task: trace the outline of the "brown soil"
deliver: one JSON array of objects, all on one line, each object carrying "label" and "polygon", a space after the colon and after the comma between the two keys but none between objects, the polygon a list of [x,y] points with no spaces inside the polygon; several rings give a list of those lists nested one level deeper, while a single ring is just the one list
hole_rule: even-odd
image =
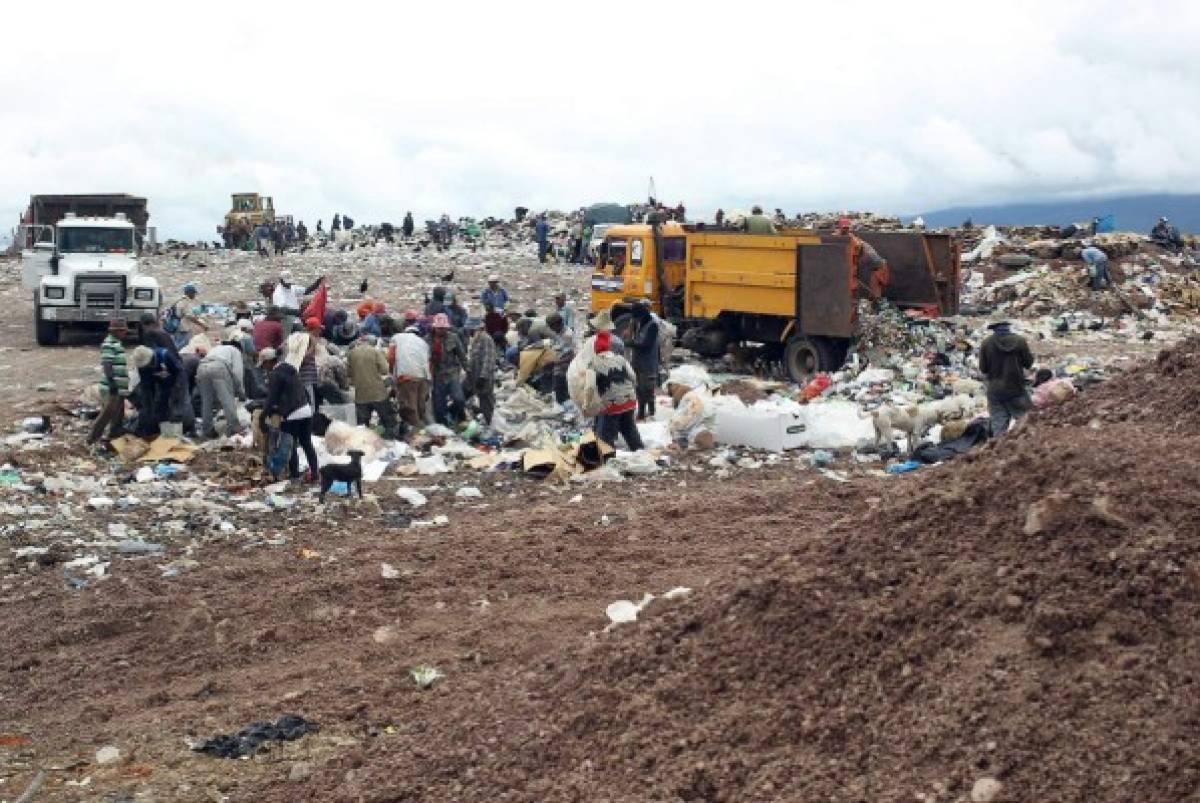
[{"label": "brown soil", "polygon": [[[278,795],[307,800],[342,800],[357,794],[337,787],[367,773],[377,748],[420,764],[462,740],[457,721],[489,711],[487,701],[518,684],[552,676],[565,656],[606,626],[605,607],[612,601],[686,585],[700,593],[732,567],[753,565],[792,542],[791,514],[773,509],[772,497],[802,491],[811,502],[813,522],[829,524],[864,493],[789,463],[722,481],[684,469],[659,477],[600,487],[553,487],[520,477],[486,485],[484,501],[442,501],[434,494],[422,517],[446,512],[451,526],[424,530],[396,530],[368,504],[340,503],[318,524],[262,514],[262,538],[287,534],[287,545],[212,540],[199,530],[189,554],[201,565],[175,578],[161,578],[157,559],[117,558],[108,578],[75,592],[54,565],[13,577],[0,588],[0,643],[4,644],[0,706],[0,798],[18,796],[38,767],[51,771],[41,800],[132,800],[134,792],[158,800],[266,800]],[[254,721],[277,718],[294,712],[321,723],[321,733],[276,746],[253,761],[227,761],[188,751],[184,738],[234,732]],[[439,668],[446,677],[427,692],[417,688],[407,670],[424,663]],[[108,743],[122,750],[118,764],[97,767],[94,752]],[[395,580],[380,576],[385,561],[401,573]],[[453,778],[427,779],[432,787],[452,788]],[[740,521],[727,520],[730,503],[742,512]],[[389,510],[403,502],[380,498]]]},{"label": "brown soil", "polygon": [[801,494],[735,492],[721,507],[754,510],[756,523],[709,521],[697,526],[741,539],[779,529],[797,533],[786,552],[732,566],[722,582],[681,602],[654,603],[656,614],[531,667],[497,687],[443,695],[436,725],[414,740],[373,741],[358,772],[335,763],[313,780],[264,792],[264,799],[445,800],[802,800],[859,801],[966,800],[981,777],[1002,782],[1002,801],[1179,801],[1200,795],[1200,753],[1197,749],[1200,585],[1200,495],[1192,479],[1200,472],[1200,345],[1194,342],[1055,411],[1034,417],[1022,430],[955,463],[895,483],[886,506],[830,524]]}]

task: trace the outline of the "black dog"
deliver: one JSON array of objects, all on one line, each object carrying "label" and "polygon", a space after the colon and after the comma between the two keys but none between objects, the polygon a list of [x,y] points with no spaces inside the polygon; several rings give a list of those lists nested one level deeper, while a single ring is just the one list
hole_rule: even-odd
[{"label": "black dog", "polygon": [[319,501],[323,502],[326,494],[334,482],[340,481],[347,482],[352,492],[356,487],[358,496],[361,500],[363,496],[362,485],[362,472],[361,459],[365,453],[358,450],[352,450],[347,453],[351,460],[349,464],[328,464],[320,468],[321,486]]}]

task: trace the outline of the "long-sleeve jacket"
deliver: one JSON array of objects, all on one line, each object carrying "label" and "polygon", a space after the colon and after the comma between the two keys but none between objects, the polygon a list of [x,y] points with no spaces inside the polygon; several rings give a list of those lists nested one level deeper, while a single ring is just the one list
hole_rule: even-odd
[{"label": "long-sleeve jacket", "polygon": [[236,395],[240,398],[244,398],[246,394],[244,382],[244,364],[241,350],[231,345],[223,344],[211,349],[200,364],[219,364],[224,366],[230,373]]},{"label": "long-sleeve jacket", "polygon": [[285,419],[294,412],[308,403],[307,395],[296,368],[285,362],[280,362],[271,372],[268,383],[267,397],[264,408],[264,415],[268,416],[277,414]]},{"label": "long-sleeve jacket", "polygon": [[469,348],[467,376],[470,383],[487,382],[489,385],[494,382],[496,367],[496,349],[494,340],[485,332],[481,331],[472,337]]},{"label": "long-sleeve jacket", "polygon": [[1033,358],[1027,342],[1020,336],[1011,332],[994,334],[986,339],[980,347],[979,366],[982,373],[986,376],[988,393],[999,398],[1014,398],[1026,393],[1024,370],[1033,366]]},{"label": "long-sleeve jacket", "polygon": [[490,286],[482,291],[480,299],[483,305],[491,304],[497,312],[503,312],[509,301],[509,295],[506,289],[500,287],[493,290]]},{"label": "long-sleeve jacket", "polygon": [[440,345],[435,341],[431,346],[431,367],[434,380],[442,380],[459,378],[461,372],[467,368],[466,354],[462,342],[456,333],[450,330],[445,330]]},{"label": "long-sleeve jacket", "polygon": [[652,317],[639,323],[635,333],[627,345],[630,351],[630,362],[638,375],[655,376],[659,368],[659,354],[658,343],[659,327]]},{"label": "long-sleeve jacket", "polygon": [[384,380],[389,373],[387,359],[381,350],[366,343],[360,343],[351,349],[348,359],[349,380],[355,391],[354,402],[359,403],[376,403],[386,399],[389,392]]}]

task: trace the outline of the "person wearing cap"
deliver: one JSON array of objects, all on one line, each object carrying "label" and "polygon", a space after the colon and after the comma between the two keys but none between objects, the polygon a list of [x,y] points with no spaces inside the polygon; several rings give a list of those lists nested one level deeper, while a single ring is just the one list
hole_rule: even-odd
[{"label": "person wearing cap", "polygon": [[488,278],[488,286],[481,292],[480,301],[485,307],[490,304],[502,316],[509,301],[509,295],[506,289],[501,286],[500,281],[500,276],[497,274],[491,274]]},{"label": "person wearing cap", "polygon": [[198,295],[198,288],[194,283],[188,282],[182,288],[183,297],[176,301],[172,308],[173,315],[178,319],[178,328],[174,335],[174,340],[177,348],[184,346],[196,335],[208,330],[195,311],[195,301]]},{"label": "person wearing cap", "polygon": [[301,289],[293,284],[293,276],[290,270],[282,270],[279,275],[278,281],[272,292],[271,303],[280,310],[282,323],[285,336],[290,335],[302,308],[304,296],[315,293],[319,287],[324,277],[320,277],[306,288]]},{"label": "person wearing cap", "polygon": [[459,337],[452,327],[448,317],[444,312],[434,316],[431,327],[430,357],[432,377],[432,402],[435,421],[446,426],[454,426],[462,417],[465,411],[465,400],[461,377],[467,366],[465,350]]},{"label": "person wearing cap", "polygon": [[88,446],[95,444],[100,438],[106,427],[109,431],[106,439],[111,440],[120,436],[123,431],[125,404],[129,394],[129,381],[126,355],[123,340],[128,334],[127,322],[122,319],[114,319],[109,323],[107,335],[101,345],[101,366],[103,378],[101,386],[105,394],[105,403],[100,414],[94,422],[87,441]]},{"label": "person wearing cap", "polygon": [[376,338],[372,335],[364,334],[351,348],[347,359],[349,380],[354,389],[354,398],[357,425],[369,427],[373,413],[377,415],[384,429],[384,438],[397,440],[400,436],[397,414],[390,397],[388,361],[383,351],[376,346]]},{"label": "person wearing cap", "polygon": [[638,451],[644,447],[635,418],[638,402],[636,397],[634,369],[624,357],[611,352],[611,332],[601,331],[594,337],[593,352],[589,366],[594,373],[600,412],[597,418],[596,436],[615,449],[619,435],[624,438],[629,451]]},{"label": "person wearing cap", "polygon": [[992,437],[996,437],[1006,432],[1013,422],[1023,416],[1031,409],[1032,403],[1025,381],[1025,371],[1033,366],[1033,358],[1026,340],[1012,331],[1010,322],[1002,321],[988,325],[992,333],[981,345],[979,355],[979,368],[986,378],[987,396]]},{"label": "person wearing cap", "polygon": [[422,336],[416,322],[419,316],[413,311],[407,311],[404,318],[409,324],[404,331],[395,335],[389,348],[389,360],[395,380],[395,392],[400,418],[411,427],[416,429],[424,426],[428,419],[429,386],[432,376],[430,368],[430,345]]},{"label": "person wearing cap", "polygon": [[[136,433],[139,437],[148,438],[158,434],[160,422],[172,420],[174,414],[177,419],[179,407],[172,404],[176,388],[186,385],[183,366],[178,355],[163,347],[151,347],[142,345],[134,349],[131,361],[138,372],[139,410]],[[187,405],[190,409],[190,398]]]},{"label": "person wearing cap", "polygon": [[214,400],[220,403],[225,419],[226,434],[231,436],[245,433],[238,419],[237,399],[245,400],[247,394],[245,389],[243,355],[239,345],[240,333],[235,329],[227,333],[222,343],[209,350],[199,364],[196,381],[201,401],[201,420],[200,435],[204,438],[217,438],[214,422]]},{"label": "person wearing cap", "polygon": [[1095,246],[1091,240],[1084,240],[1080,256],[1083,261],[1088,267],[1091,290],[1099,290],[1106,287],[1110,289],[1113,285],[1109,269],[1109,259],[1106,253]]},{"label": "person wearing cap", "polygon": [[495,405],[495,379],[497,356],[495,341],[487,332],[479,319],[469,319],[466,325],[466,330],[470,336],[466,385],[473,393],[484,422],[490,426],[492,421]]},{"label": "person wearing cap", "polygon": [[747,233],[754,234],[776,234],[776,227],[768,217],[764,215],[761,205],[753,205],[751,214],[745,218],[744,226]]}]

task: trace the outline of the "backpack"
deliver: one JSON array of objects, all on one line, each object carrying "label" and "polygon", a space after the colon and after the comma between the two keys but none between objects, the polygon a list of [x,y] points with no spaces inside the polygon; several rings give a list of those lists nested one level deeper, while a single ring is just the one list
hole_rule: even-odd
[{"label": "backpack", "polygon": [[[178,301],[167,310],[163,320],[162,330],[169,334],[177,334],[180,330],[182,320],[177,309]],[[184,299],[181,297],[180,302]]]}]

